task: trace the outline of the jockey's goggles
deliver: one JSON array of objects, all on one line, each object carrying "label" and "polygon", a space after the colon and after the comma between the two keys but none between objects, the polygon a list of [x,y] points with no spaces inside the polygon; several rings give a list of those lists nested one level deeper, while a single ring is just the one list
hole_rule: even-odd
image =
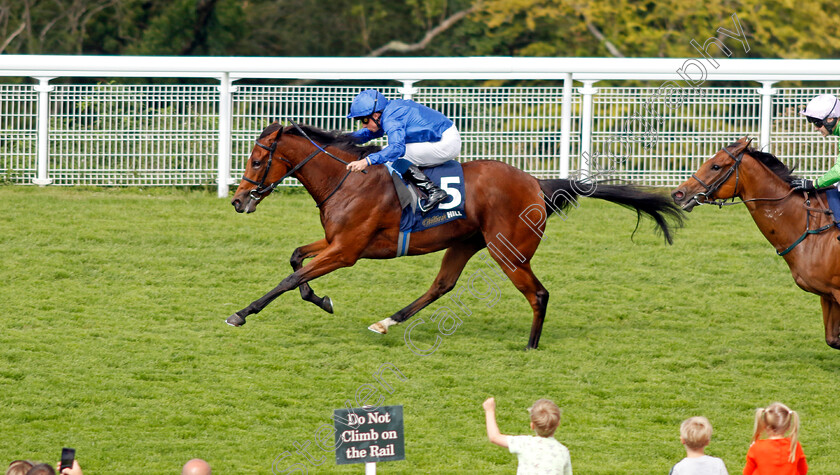
[{"label": "jockey's goggles", "polygon": [[825,124],[825,119],[819,119],[814,117],[806,116],[806,120],[810,123],[812,123],[816,128],[820,128],[824,126]]},{"label": "jockey's goggles", "polygon": [[355,119],[359,121],[364,125],[366,125],[372,118],[372,116],[366,116],[362,117],[358,117]]}]

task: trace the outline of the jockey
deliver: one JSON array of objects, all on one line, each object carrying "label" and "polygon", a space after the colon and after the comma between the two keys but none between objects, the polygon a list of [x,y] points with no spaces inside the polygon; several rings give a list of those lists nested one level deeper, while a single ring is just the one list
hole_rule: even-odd
[{"label": "jockey", "polygon": [[458,129],[450,120],[441,113],[411,100],[389,100],[376,90],[369,89],[357,94],[350,107],[350,112],[346,117],[360,120],[363,128],[348,135],[354,142],[360,144],[387,135],[389,144],[379,152],[373,153],[363,159],[348,163],[347,170],[360,171],[371,165],[392,162],[392,167],[405,179],[414,184],[427,195],[427,202],[419,204],[421,212],[425,214],[447,198],[448,194],[442,189],[434,184],[417,166],[432,167],[456,158],[460,153],[461,141]]},{"label": "jockey", "polygon": [[[813,98],[801,113],[825,137],[831,135],[840,136],[840,129],[837,125],[840,114],[840,100],[832,94],[822,94]],[[812,191],[816,188],[822,188],[830,186],[840,181],[840,160],[839,158],[831,169],[815,181],[807,179],[796,179],[791,181],[791,187],[805,191]]]}]

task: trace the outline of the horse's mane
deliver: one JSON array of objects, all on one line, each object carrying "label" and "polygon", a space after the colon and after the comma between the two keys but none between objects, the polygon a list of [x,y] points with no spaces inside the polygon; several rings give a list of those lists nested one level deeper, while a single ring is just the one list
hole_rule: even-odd
[{"label": "horse's mane", "polygon": [[[366,156],[369,154],[380,151],[381,147],[374,145],[368,145],[366,146],[358,145],[351,139],[349,135],[340,131],[327,131],[313,126],[298,124],[299,126],[310,138],[323,147],[332,146],[360,157]],[[282,133],[291,135],[304,136],[295,126],[287,126]],[[270,134],[280,126],[276,124],[271,124],[262,135]],[[274,130],[266,132],[275,125]]]},{"label": "horse's mane", "polygon": [[753,147],[749,147],[744,151],[759,161],[774,173],[786,182],[789,183],[793,180],[799,178],[793,174],[794,169],[788,168],[784,163],[771,153],[761,151]]}]

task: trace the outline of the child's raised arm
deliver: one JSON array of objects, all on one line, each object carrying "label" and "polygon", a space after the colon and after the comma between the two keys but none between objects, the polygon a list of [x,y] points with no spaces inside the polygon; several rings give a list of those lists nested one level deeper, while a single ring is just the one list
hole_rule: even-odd
[{"label": "child's raised arm", "polygon": [[508,448],[507,436],[500,433],[496,420],[495,411],[495,399],[491,397],[484,401],[483,406],[485,412],[487,436],[492,443],[505,448]]}]

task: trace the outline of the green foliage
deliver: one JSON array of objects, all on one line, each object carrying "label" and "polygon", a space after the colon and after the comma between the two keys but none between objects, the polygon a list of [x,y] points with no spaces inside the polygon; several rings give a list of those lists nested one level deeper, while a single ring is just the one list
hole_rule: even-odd
[{"label": "green foliage", "polygon": [[[214,1],[178,0],[171,2],[167,2],[157,15],[150,19],[148,27],[143,32],[140,41],[129,46],[126,52],[130,54],[153,55],[157,54],[172,55],[230,55],[230,50],[235,49],[240,37],[246,34],[247,21],[240,1],[228,0]],[[196,7],[201,4],[213,5],[205,20],[201,20],[201,11]]]},{"label": "green foliage", "polygon": [[[690,44],[691,38],[703,43],[708,36],[725,40],[730,48],[740,47],[737,42],[720,35],[717,30],[721,27],[735,31],[730,15],[736,14],[749,37],[750,51],[733,51],[733,57],[790,58],[833,58],[840,53],[837,26],[840,22],[840,11],[833,0],[821,0],[799,4],[783,1],[768,2],[756,0],[739,1],[719,0],[708,2],[689,2],[674,0],[652,2],[644,0],[598,0],[586,2],[571,2],[564,0],[485,0],[482,14],[493,35],[512,35],[525,40],[526,48],[531,46],[528,36],[536,36],[539,40],[555,46],[552,56],[610,56],[604,44],[587,31],[586,23],[590,22],[627,57],[694,57],[699,54]],[[531,49],[516,49],[515,54],[523,54]],[[516,44],[509,39],[504,44]]]},{"label": "green foliage", "polygon": [[[384,261],[363,261],[313,281],[316,292],[334,299],[337,314],[329,316],[289,291],[239,329],[226,326],[222,320],[271,288],[290,271],[287,261],[294,248],[323,236],[312,199],[298,190],[270,196],[253,215],[239,215],[213,194],[192,190],[0,187],[0,244],[5,251],[0,272],[4,318],[0,319],[1,462],[22,458],[53,462],[62,446],[74,446],[85,473],[173,473],[190,457],[206,458],[219,473],[270,473],[273,461],[286,450],[293,456],[278,471],[304,460],[293,444],[309,442],[313,456],[325,454],[314,446],[314,432],[365,383],[382,363],[393,363],[408,380],[390,379],[394,393],[384,392],[385,404],[405,405],[407,461],[380,464],[382,473],[513,473],[516,457],[486,441],[481,401],[492,395],[497,398],[500,429],[506,434],[529,433],[526,408],[539,397],[551,397],[563,408],[563,420],[556,437],[570,448],[576,473],[664,473],[685,454],[678,440],[679,422],[692,415],[707,415],[716,430],[707,453],[724,458],[731,474],[740,471],[752,431],[753,409],[779,399],[800,412],[803,423],[801,438],[813,474],[834,474],[840,425],[835,412],[840,353],[824,345],[818,298],[797,289],[784,263],[773,252],[742,208],[698,208],[670,248],[644,224],[631,240],[635,214],[596,200],[585,200],[564,219],[552,218],[532,266],[552,295],[539,351],[523,352],[531,322],[531,308],[509,282],[500,282],[500,300],[490,308],[464,291],[463,300],[472,313],[432,356],[420,357],[406,348],[402,325],[383,337],[365,329],[423,294],[436,274],[441,254]],[[412,335],[420,345],[435,340],[429,318],[441,301],[418,314],[426,320]],[[336,466],[328,453],[322,466],[307,465],[310,473],[359,473],[361,466]],[[484,266],[474,258],[463,274],[459,287]]]},{"label": "green foliage", "polygon": [[[840,11],[833,0],[794,3],[786,0],[715,0],[708,2],[621,0],[570,1],[566,0],[415,0],[400,2],[380,0],[337,0],[327,3],[316,0],[165,0],[105,0],[82,2],[75,0],[0,0],[0,40],[8,42],[5,53],[60,53],[228,55],[267,56],[364,56],[394,40],[409,44],[420,41],[424,35],[454,13],[473,7],[476,11],[435,37],[426,48],[411,55],[612,56],[605,42],[609,41],[627,57],[694,57],[698,53],[688,44],[692,38],[702,43],[708,37],[727,39],[716,31],[721,27],[733,30],[731,14],[737,14],[749,36],[750,52],[738,51],[737,57],[786,58],[832,58],[840,55]],[[405,55],[391,50],[388,55]],[[604,35],[603,42],[593,31]]]}]

